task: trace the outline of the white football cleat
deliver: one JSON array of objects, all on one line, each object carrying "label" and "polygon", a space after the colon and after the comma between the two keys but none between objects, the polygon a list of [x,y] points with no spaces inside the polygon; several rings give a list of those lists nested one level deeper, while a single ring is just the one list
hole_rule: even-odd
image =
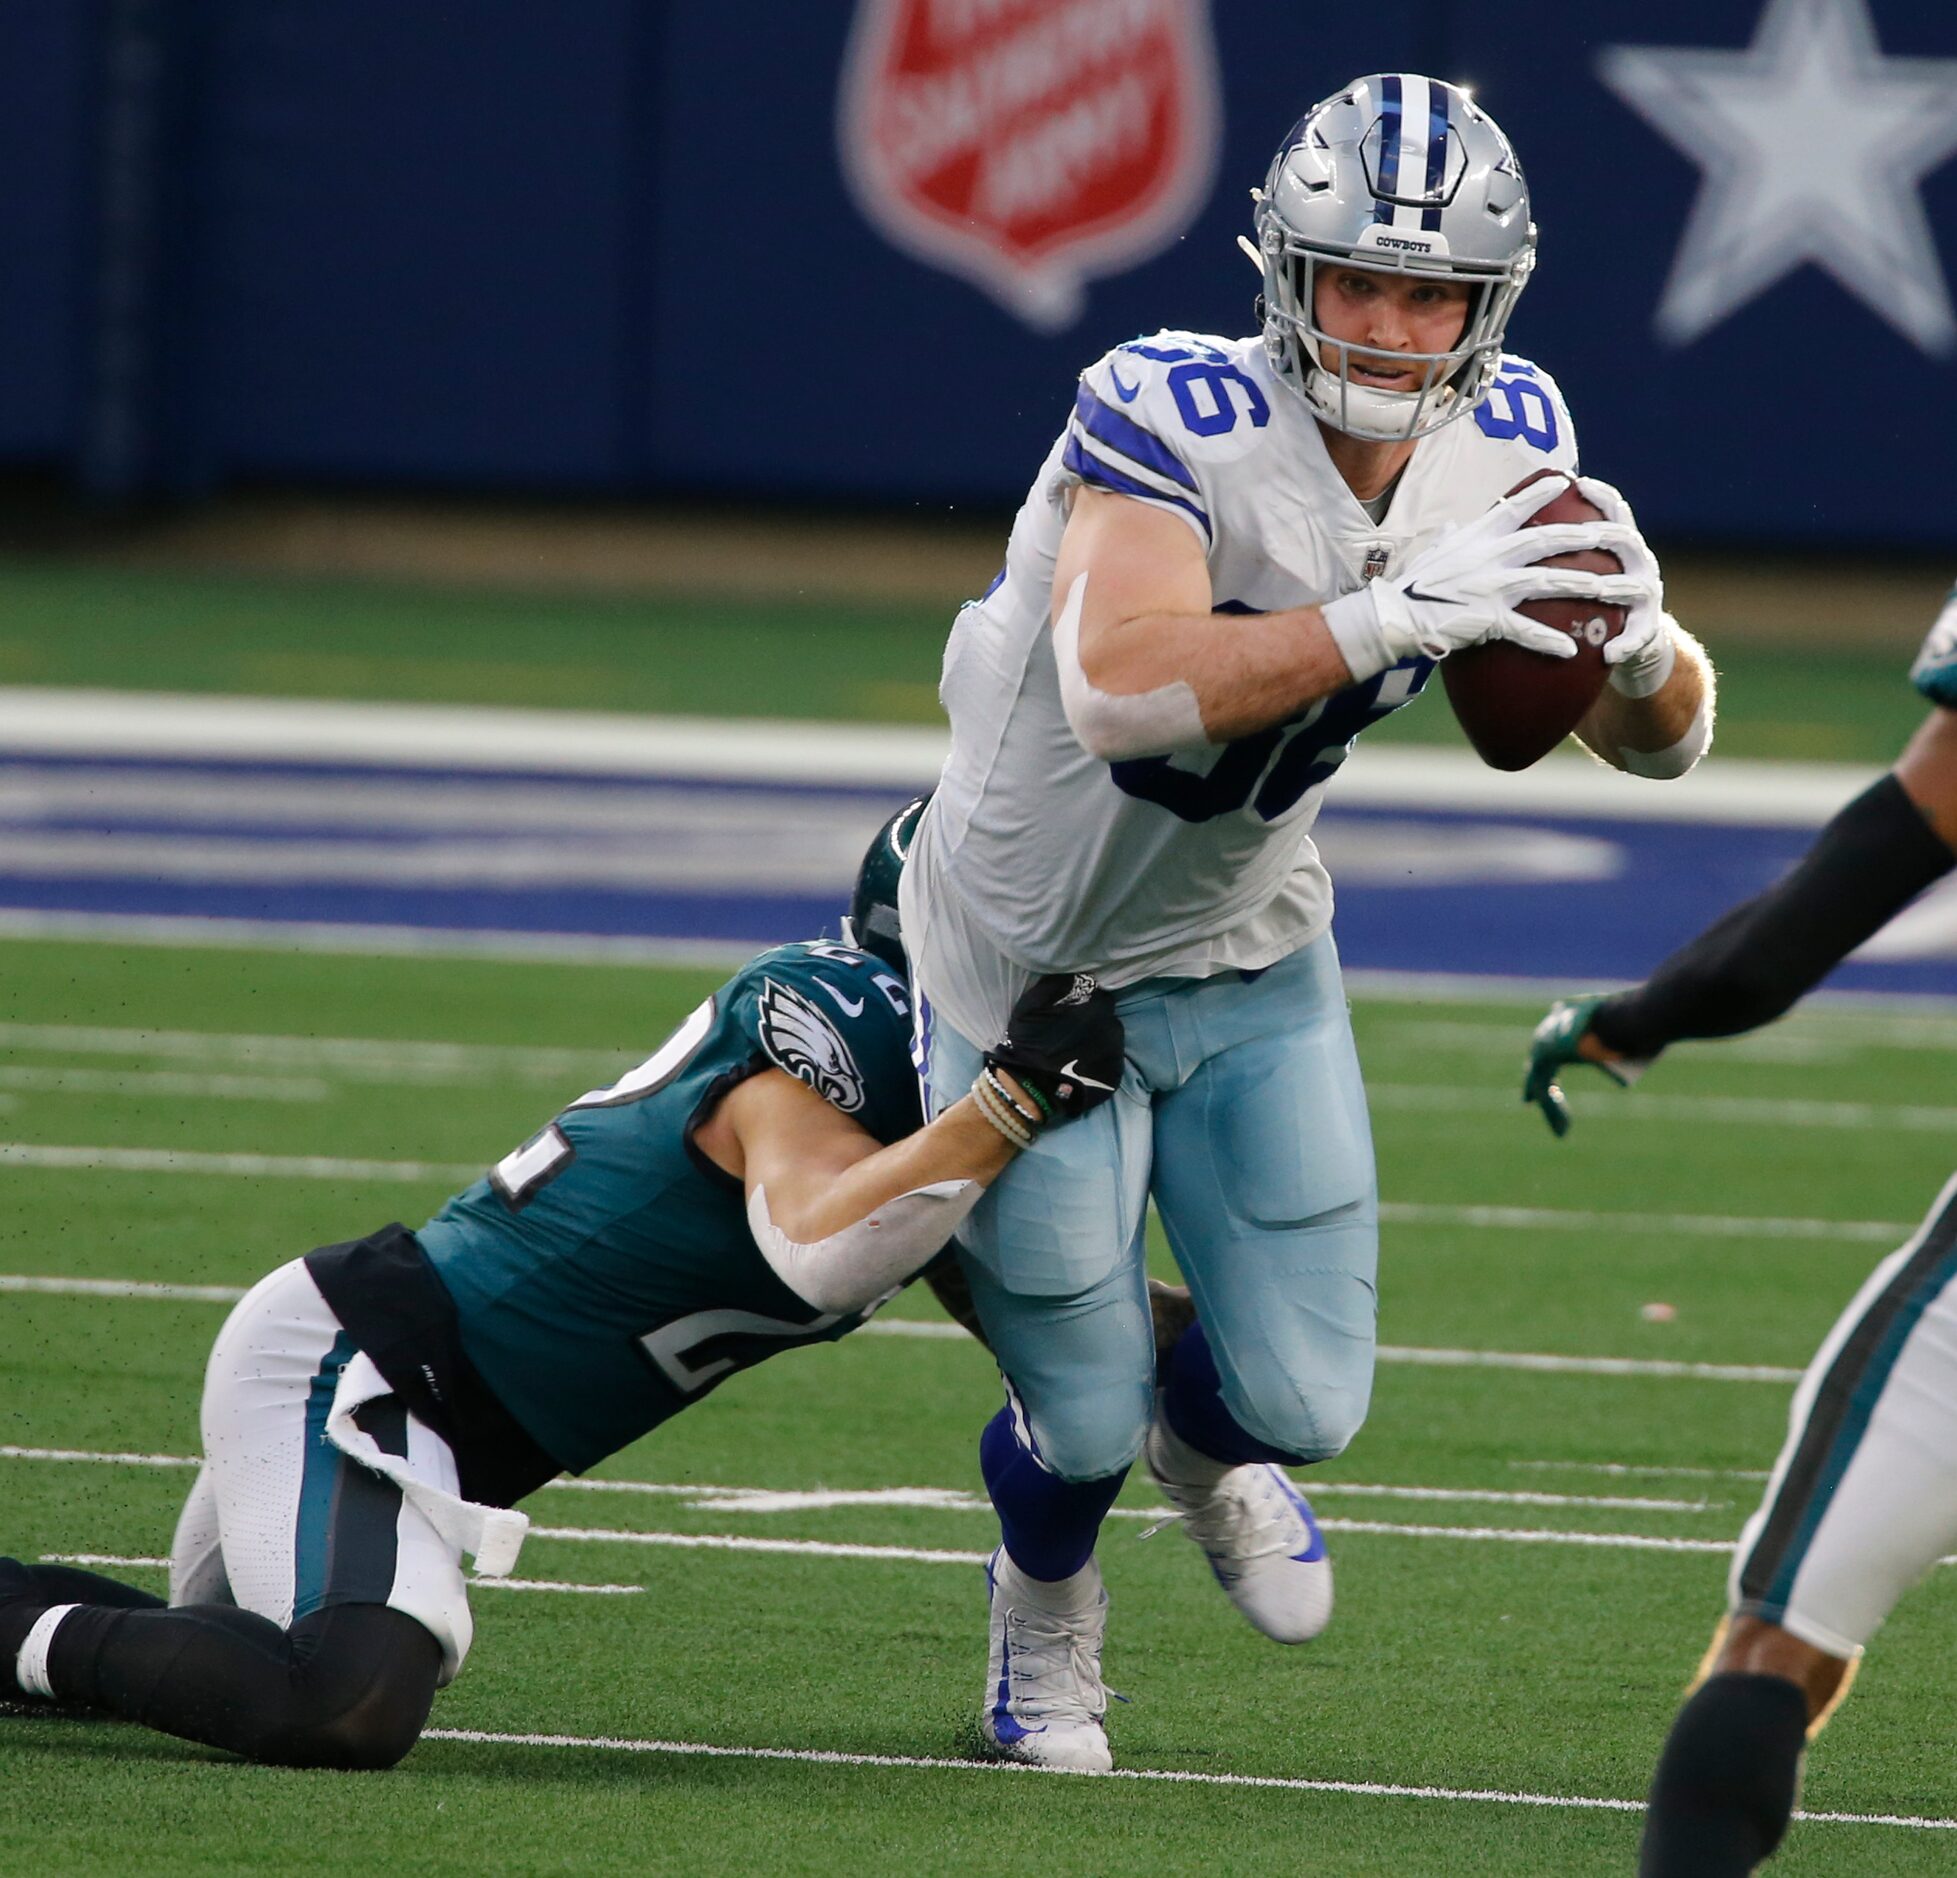
[{"label": "white football cleat", "polygon": [[984,1737],[1002,1757],[1039,1766],[1110,1773],[1113,1764],[1103,1723],[1109,1696],[1100,1671],[1108,1598],[1093,1560],[1069,1583],[1082,1593],[1075,1608],[1059,1613],[1029,1599],[1029,1584],[1001,1546],[986,1564],[991,1629],[987,1689],[981,1724]]},{"label": "white football cleat", "polygon": [[1333,1612],[1333,1569],[1311,1508],[1282,1469],[1257,1463],[1230,1468],[1213,1487],[1177,1480],[1163,1470],[1164,1445],[1159,1422],[1150,1434],[1147,1450],[1148,1469],[1180,1518],[1184,1530],[1204,1551],[1214,1576],[1241,1613],[1263,1635],[1286,1645],[1309,1641],[1324,1630]]}]

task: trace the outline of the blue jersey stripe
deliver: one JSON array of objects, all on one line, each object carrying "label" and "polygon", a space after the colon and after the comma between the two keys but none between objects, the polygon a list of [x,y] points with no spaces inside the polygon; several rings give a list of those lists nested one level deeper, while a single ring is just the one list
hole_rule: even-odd
[{"label": "blue jersey stripe", "polygon": [[1078,390],[1074,417],[1090,436],[1146,468],[1195,492],[1198,486],[1192,474],[1161,439],[1101,399],[1084,381]]},{"label": "blue jersey stripe", "polygon": [[[1438,197],[1444,185],[1449,126],[1447,93],[1438,83],[1430,83],[1430,119],[1425,194],[1431,198]],[[1422,212],[1422,229],[1438,231],[1441,227],[1442,205],[1437,201]]]},{"label": "blue jersey stripe", "polygon": [[1398,194],[1402,134],[1403,90],[1401,77],[1396,74],[1384,77],[1382,88],[1381,144],[1380,169],[1377,186],[1376,222],[1391,224],[1394,212],[1393,204],[1384,199]]},{"label": "blue jersey stripe", "polygon": [[1120,472],[1085,450],[1078,436],[1070,433],[1063,454],[1063,465],[1088,485],[1148,502],[1175,507],[1185,512],[1199,523],[1206,541],[1213,538],[1212,524],[1206,512],[1194,502],[1168,494]]}]

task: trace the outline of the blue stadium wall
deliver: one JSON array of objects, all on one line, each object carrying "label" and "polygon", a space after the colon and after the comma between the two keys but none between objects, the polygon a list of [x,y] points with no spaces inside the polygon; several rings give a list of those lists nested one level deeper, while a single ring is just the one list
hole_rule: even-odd
[{"label": "blue stadium wall", "polygon": [[[106,0],[6,0],[0,27],[0,468],[49,468],[99,495],[197,494],[251,482],[511,489],[575,496],[687,491],[921,507],[1015,501],[1069,406],[1074,373],[1110,344],[1160,326],[1244,332],[1256,281],[1234,244],[1271,149],[1305,104],[1356,72],[1399,65],[1467,80],[1516,140],[1533,188],[1543,254],[1510,340],[1558,376],[1577,415],[1588,466],[1632,491],[1648,524],[1669,536],[1864,548],[1957,546],[1951,469],[1957,362],[1921,296],[1943,294],[1957,243],[1957,129],[1940,145],[1939,116],[1957,108],[1957,8],[1898,0],[1384,0],[1345,9],[1256,0],[1185,1],[1214,34],[1220,112],[1213,181],[1159,253],[1087,285],[1077,316],[1051,330],[1032,327],[971,281],[902,252],[863,212],[838,159],[838,94],[858,0]],[[1842,148],[1873,210],[1860,233],[1793,227],[1775,276],[1690,339],[1661,335],[1657,313],[1695,203],[1746,158],[1716,142],[1689,156],[1603,81],[1609,47],[1757,51],[1772,16],[1812,32],[1871,33],[1881,61],[1837,86],[1882,110],[1918,87],[1888,146]],[[1919,296],[1913,335],[1883,303],[1903,292]]]}]

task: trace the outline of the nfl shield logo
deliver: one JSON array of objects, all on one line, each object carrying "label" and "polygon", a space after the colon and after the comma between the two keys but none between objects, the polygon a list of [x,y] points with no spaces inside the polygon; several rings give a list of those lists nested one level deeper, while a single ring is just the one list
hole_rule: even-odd
[{"label": "nfl shield logo", "polygon": [[1375,544],[1367,550],[1362,567],[1362,580],[1369,583],[1385,572],[1391,557],[1391,548],[1385,544]]},{"label": "nfl shield logo", "polygon": [[895,245],[925,262],[966,277],[1036,329],[1057,331],[1080,317],[1086,278],[1124,271],[1170,244],[1209,197],[1220,142],[1217,78],[1208,0],[859,0],[842,79],[838,131],[844,173],[863,212]]}]

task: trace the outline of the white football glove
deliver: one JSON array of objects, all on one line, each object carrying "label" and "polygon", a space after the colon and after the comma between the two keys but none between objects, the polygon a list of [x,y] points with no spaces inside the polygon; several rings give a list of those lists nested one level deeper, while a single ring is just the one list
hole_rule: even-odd
[{"label": "white football glove", "polygon": [[1631,600],[1624,630],[1601,649],[1611,687],[1629,698],[1647,698],[1662,689],[1672,673],[1676,657],[1675,622],[1664,609],[1662,580],[1656,558],[1640,532],[1629,504],[1616,488],[1595,478],[1578,478],[1576,488],[1626,534],[1609,545],[1624,563],[1625,577],[1638,583],[1641,592]]},{"label": "white football glove", "polygon": [[1357,683],[1414,655],[1433,658],[1489,640],[1504,639],[1554,658],[1573,657],[1577,645],[1568,633],[1517,613],[1517,604],[1547,598],[1635,604],[1649,595],[1649,583],[1634,576],[1601,575],[1535,565],[1551,556],[1587,549],[1615,550],[1631,565],[1630,544],[1643,545],[1634,528],[1610,521],[1528,527],[1530,519],[1565,490],[1562,478],[1548,477],[1496,503],[1485,514],[1443,536],[1394,580],[1381,578],[1324,606],[1320,613]]}]

